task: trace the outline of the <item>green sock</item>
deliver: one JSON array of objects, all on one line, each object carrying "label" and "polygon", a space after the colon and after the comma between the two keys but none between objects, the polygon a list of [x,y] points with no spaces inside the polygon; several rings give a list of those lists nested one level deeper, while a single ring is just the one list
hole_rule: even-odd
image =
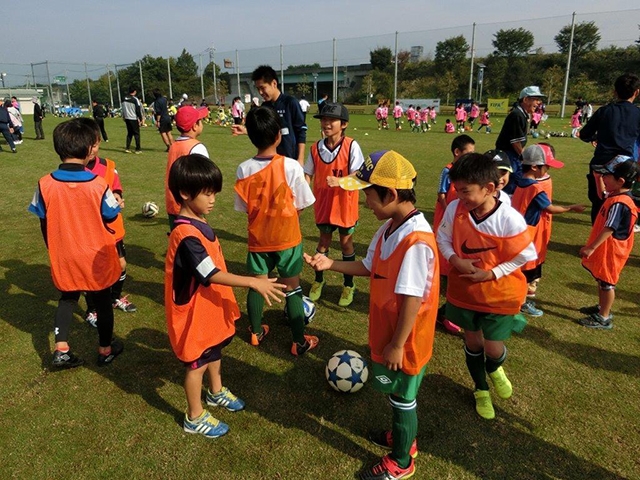
[{"label": "green sock", "polygon": [[[346,275],[345,273],[344,278],[344,286],[349,287],[353,287],[354,285],[353,280],[353,276],[351,275]],[[350,255],[347,255],[343,254],[342,256],[342,260],[345,261],[355,261],[356,253],[355,255],[355,252]]]},{"label": "green sock", "polygon": [[391,455],[402,469],[407,468],[410,464],[411,460],[410,455],[410,448],[417,435],[418,425],[417,408],[417,404],[416,400],[408,401],[402,398],[390,394],[389,399],[393,413],[392,436],[393,442]]},{"label": "green sock", "polygon": [[497,359],[492,358],[488,356],[486,356],[485,364],[486,372],[491,373],[495,372],[505,361],[507,356],[507,350],[505,346],[504,348],[503,354]]},{"label": "green sock", "polygon": [[286,293],[286,308],[293,339],[297,343],[304,344],[305,340],[304,336],[305,326],[305,318],[301,286],[295,289]]},{"label": "green sock", "polygon": [[250,288],[247,297],[247,309],[252,332],[258,334],[262,333],[262,321],[263,309],[265,301],[261,294]]},{"label": "green sock", "polygon": [[485,365],[484,350],[480,350],[479,352],[471,352],[465,344],[464,348],[467,366],[470,374],[475,384],[475,390],[489,390],[489,386],[487,382],[486,375]]}]

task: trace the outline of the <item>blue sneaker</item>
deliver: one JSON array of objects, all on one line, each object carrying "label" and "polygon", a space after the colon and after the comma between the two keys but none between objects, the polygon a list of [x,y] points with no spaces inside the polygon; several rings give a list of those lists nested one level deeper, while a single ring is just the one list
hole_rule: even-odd
[{"label": "blue sneaker", "polygon": [[531,301],[526,301],[521,307],[521,313],[531,316],[535,317],[539,317],[543,315],[544,313],[543,311],[535,307],[535,303]]},{"label": "blue sneaker", "polygon": [[207,438],[217,438],[226,434],[229,430],[229,426],[226,424],[214,418],[206,409],[199,417],[191,421],[186,413],[183,424],[183,428],[186,433],[203,435]]},{"label": "blue sneaker", "polygon": [[585,327],[595,329],[602,329],[609,330],[613,328],[612,319],[612,314],[608,317],[604,317],[598,313],[594,313],[578,321],[579,324]]},{"label": "blue sneaker", "polygon": [[242,411],[245,407],[245,402],[230,392],[228,388],[222,386],[222,390],[216,394],[214,394],[207,388],[206,401],[207,405],[214,407],[221,406],[232,412]]}]

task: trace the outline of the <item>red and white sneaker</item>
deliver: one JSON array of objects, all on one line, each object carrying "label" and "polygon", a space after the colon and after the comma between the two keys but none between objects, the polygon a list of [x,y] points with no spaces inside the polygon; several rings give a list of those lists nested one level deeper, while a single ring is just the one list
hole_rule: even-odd
[{"label": "red and white sneaker", "polygon": [[408,467],[403,469],[388,455],[381,458],[380,462],[365,470],[360,473],[360,480],[398,480],[412,477],[415,472],[415,464],[412,457]]},{"label": "red and white sneaker", "polygon": [[137,307],[132,303],[128,299],[128,295],[120,298],[113,301],[113,309],[119,309],[123,311],[128,313],[132,313],[137,311]]}]

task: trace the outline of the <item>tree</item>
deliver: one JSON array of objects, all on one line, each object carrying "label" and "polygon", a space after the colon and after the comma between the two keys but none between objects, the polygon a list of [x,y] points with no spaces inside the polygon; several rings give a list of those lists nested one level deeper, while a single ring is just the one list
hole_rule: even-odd
[{"label": "tree", "polygon": [[521,27],[517,29],[501,29],[494,34],[494,40],[492,40],[492,44],[495,49],[494,55],[512,58],[526,55],[532,48],[534,44],[534,35],[529,31]]},{"label": "tree", "polygon": [[459,86],[459,83],[456,75],[452,71],[447,71],[436,80],[436,88],[440,96],[446,96],[446,104],[449,105],[450,96],[453,92],[454,95]]},{"label": "tree", "polygon": [[374,70],[383,71],[390,71],[391,69],[393,54],[390,48],[386,47],[382,47],[374,50],[370,51],[370,61],[371,65]]},{"label": "tree", "polygon": [[310,93],[311,89],[311,88],[309,84],[309,80],[306,74],[303,74],[303,75],[300,82],[296,85],[296,89],[299,94],[299,95],[304,96],[308,95]]},{"label": "tree", "polygon": [[543,74],[542,81],[542,86],[543,90],[547,95],[547,103],[550,104],[552,103],[552,97],[558,92],[559,92],[563,82],[564,76],[564,72],[562,68],[558,65],[554,65],[546,70]]},{"label": "tree", "polygon": [[[585,54],[596,50],[601,37],[599,30],[594,21],[589,22],[582,22],[575,25],[573,43],[572,54],[576,59]],[[564,54],[568,54],[569,50],[571,35],[571,25],[565,25],[554,38],[560,52]]]},{"label": "tree", "polygon": [[306,64],[290,65],[284,70],[286,71],[302,69],[317,69],[321,68],[320,64],[318,63],[315,63],[311,64]]},{"label": "tree", "polygon": [[437,67],[449,71],[455,70],[465,59],[469,49],[469,45],[463,35],[449,38],[436,44],[435,54],[435,58],[434,60]]},{"label": "tree", "polygon": [[574,81],[570,91],[570,97],[575,98],[581,97],[591,102],[595,99],[599,97],[598,84],[594,81],[589,79],[585,73],[581,73]]}]

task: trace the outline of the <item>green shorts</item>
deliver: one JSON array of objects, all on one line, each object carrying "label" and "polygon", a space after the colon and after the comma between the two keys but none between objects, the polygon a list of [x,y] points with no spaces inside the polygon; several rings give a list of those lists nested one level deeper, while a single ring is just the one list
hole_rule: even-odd
[{"label": "green shorts", "polygon": [[427,365],[425,365],[417,375],[409,375],[400,370],[396,371],[389,370],[384,365],[371,361],[370,378],[374,388],[384,394],[392,394],[409,401],[415,400],[417,396],[419,388],[426,371]]},{"label": "green shorts", "polygon": [[352,235],[355,231],[357,224],[357,222],[355,226],[349,227],[341,227],[330,224],[316,224],[317,228],[319,229],[320,233],[327,234],[331,234],[337,229],[340,235],[343,236]]},{"label": "green shorts", "polygon": [[485,339],[497,341],[505,340],[511,337],[512,332],[520,333],[528,323],[522,314],[508,315],[492,314],[474,311],[455,306],[448,302],[446,304],[445,315],[447,319],[465,330],[472,331],[482,331]]},{"label": "green shorts", "polygon": [[297,276],[301,273],[303,262],[303,251],[302,242],[298,245],[281,251],[273,252],[248,252],[246,265],[249,273],[253,275],[267,275],[277,267],[279,278],[289,278]]}]

